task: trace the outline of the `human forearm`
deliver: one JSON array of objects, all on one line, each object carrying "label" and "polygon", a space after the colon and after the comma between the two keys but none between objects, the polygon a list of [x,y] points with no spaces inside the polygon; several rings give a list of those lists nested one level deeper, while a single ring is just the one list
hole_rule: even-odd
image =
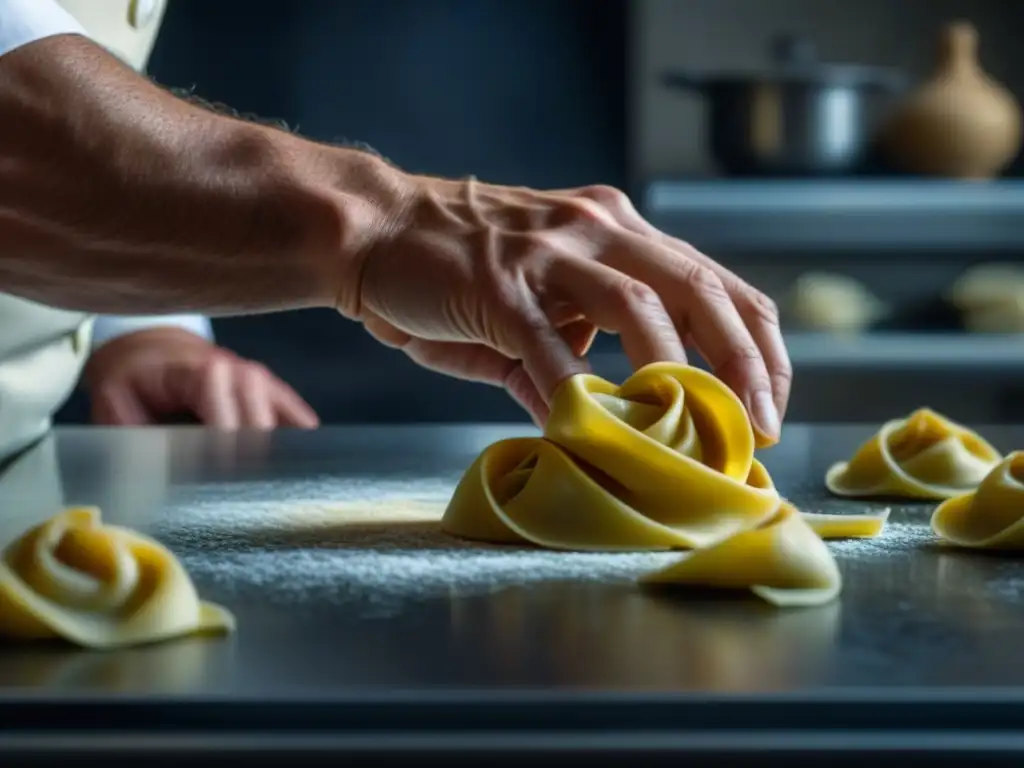
[{"label": "human forearm", "polygon": [[83,38],[64,36],[42,40],[0,57],[0,250],[0,290],[64,308],[115,314],[200,311],[211,315],[333,305],[346,280],[355,274],[358,256],[402,204],[401,175],[368,154],[314,144],[283,132],[222,116],[170,96]]}]

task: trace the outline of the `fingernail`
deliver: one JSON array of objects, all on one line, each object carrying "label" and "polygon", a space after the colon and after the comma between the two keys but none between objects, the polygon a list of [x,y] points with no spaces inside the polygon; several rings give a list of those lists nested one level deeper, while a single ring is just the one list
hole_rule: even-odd
[{"label": "fingernail", "polygon": [[752,400],[752,415],[755,425],[763,435],[774,440],[778,440],[781,429],[779,415],[772,396],[770,392],[761,391],[754,393]]}]

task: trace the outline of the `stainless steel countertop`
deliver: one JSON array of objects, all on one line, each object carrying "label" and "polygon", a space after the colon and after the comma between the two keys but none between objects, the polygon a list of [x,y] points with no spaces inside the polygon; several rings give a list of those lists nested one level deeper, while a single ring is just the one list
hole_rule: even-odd
[{"label": "stainless steel countertop", "polygon": [[[833,544],[846,584],[840,602],[820,608],[780,612],[751,600],[670,598],[639,592],[628,579],[665,555],[584,555],[527,552],[521,565],[506,548],[483,553],[428,529],[400,535],[379,529],[348,537],[328,525],[330,504],[384,496],[440,504],[476,453],[495,439],[531,430],[505,426],[331,427],[308,433],[224,435],[191,428],[171,430],[62,429],[7,470],[0,482],[1,532],[8,538],[66,503],[100,504],[106,520],[156,534],[183,558],[204,597],[226,604],[238,615],[239,632],[228,639],[194,640],[123,652],[91,653],[56,647],[3,647],[0,656],[0,732],[31,731],[63,717],[81,724],[102,712],[138,727],[353,728],[475,722],[481,727],[548,728],[568,715],[576,727],[611,728],[719,728],[731,705],[759,728],[834,728],[840,716],[848,729],[986,727],[1012,724],[1019,735],[1023,705],[1024,565],[1018,560],[953,552],[937,545],[927,527],[931,504],[895,506],[883,540]],[[848,454],[871,430],[867,426],[789,427],[781,445],[762,456],[781,490],[806,511],[859,510],[882,506],[838,501],[824,495],[820,482],[827,464]],[[989,427],[983,433],[1003,451],[1024,445],[1024,427]],[[287,523],[311,516],[320,523],[298,531]]]}]

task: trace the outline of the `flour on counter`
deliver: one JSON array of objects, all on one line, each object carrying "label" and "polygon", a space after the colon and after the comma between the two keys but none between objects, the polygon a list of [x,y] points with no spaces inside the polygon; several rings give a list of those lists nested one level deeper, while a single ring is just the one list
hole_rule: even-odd
[{"label": "flour on counter", "polygon": [[889,521],[881,535],[872,539],[849,539],[829,542],[829,548],[840,561],[845,557],[887,557],[897,553],[910,552],[928,544],[937,542],[937,538],[928,526],[915,523],[895,522]]},{"label": "flour on counter", "polygon": [[[495,546],[461,541],[443,534],[437,525],[452,488],[444,483],[376,483],[373,488],[343,483],[333,493],[321,487],[312,501],[265,501],[276,495],[260,483],[258,488],[233,486],[232,493],[211,497],[208,489],[196,489],[195,500],[183,499],[172,505],[154,534],[177,554],[202,591],[234,600],[256,599],[293,605],[312,600],[386,604],[456,592],[478,592],[541,581],[627,581],[678,558],[681,553],[582,553],[539,550],[531,547]],[[347,524],[338,524],[339,510],[346,511]],[[400,513],[403,521],[389,523]]]},{"label": "flour on counter", "polygon": [[[294,483],[259,482],[192,488],[190,496],[173,501],[155,534],[178,555],[199,586],[212,599],[268,601],[294,607],[315,601],[377,606],[385,611],[406,601],[447,594],[480,592],[543,581],[626,582],[678,559],[684,553],[587,553],[540,550],[532,547],[498,546],[460,541],[441,532],[437,525],[457,478],[448,481],[430,478],[383,482],[323,478]],[[895,508],[881,538],[829,542],[840,565],[902,554],[930,545],[935,539],[927,524],[927,514],[918,507]],[[794,500],[805,512],[877,512],[871,505],[839,505],[821,498]]]}]

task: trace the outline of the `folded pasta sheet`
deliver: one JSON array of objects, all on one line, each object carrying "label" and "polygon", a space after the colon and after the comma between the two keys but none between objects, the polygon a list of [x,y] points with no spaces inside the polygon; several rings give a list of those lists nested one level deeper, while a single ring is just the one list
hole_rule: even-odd
[{"label": "folded pasta sheet", "polygon": [[779,497],[766,470],[754,459],[754,434],[742,403],[723,383],[700,369],[679,365],[657,364],[641,369],[619,388],[593,375],[577,375],[565,383],[555,395],[544,437],[505,440],[486,448],[462,478],[445,512],[443,529],[456,536],[494,542],[528,542],[545,547],[576,550],[650,550],[703,547],[766,521],[778,506]]},{"label": "folded pasta sheet", "polygon": [[[831,600],[840,588],[834,561],[818,534],[828,537],[871,536],[881,533],[887,514],[855,516],[803,515],[781,499],[765,467],[754,458],[755,436],[744,406],[728,387],[709,373],[686,365],[656,364],[642,368],[619,387],[593,375],[574,376],[556,392],[543,438],[505,439],[486,448],[463,475],[441,520],[445,531],[459,537],[495,543],[526,543],[554,549],[602,551],[698,550],[649,580],[732,585],[734,578],[779,605]],[[763,583],[749,580],[770,571],[777,575]],[[752,553],[766,557],[760,565],[747,563]],[[807,546],[806,563],[794,553]],[[777,571],[781,562],[796,570]]]},{"label": "folded pasta sheet", "polygon": [[833,465],[826,474],[826,486],[833,495],[847,497],[898,497],[931,500],[948,499],[975,488],[1001,458],[1001,454],[978,434],[924,407],[912,413],[908,418],[889,421],[870,439],[858,448],[850,460]]},{"label": "folded pasta sheet", "polygon": [[962,547],[1009,550],[1024,550],[1024,452],[1018,451],[1010,454],[983,479],[978,488],[943,502],[934,512],[931,522],[933,530],[941,537],[951,543]]},{"label": "folded pasta sheet", "polygon": [[687,554],[678,562],[643,578],[649,584],[672,584],[737,590],[746,589],[779,607],[811,606],[831,602],[839,593],[843,582],[835,560],[825,544],[799,512],[787,502],[783,502],[769,521],[755,529],[738,533],[710,547]]},{"label": "folded pasta sheet", "polygon": [[102,524],[99,510],[92,508],[71,508],[28,530],[5,549],[0,558],[0,636],[21,640],[60,638],[81,646],[102,649],[149,643],[201,632],[217,633],[233,631],[234,619],[226,609],[200,600],[190,578],[176,557],[156,541],[128,529]]}]

